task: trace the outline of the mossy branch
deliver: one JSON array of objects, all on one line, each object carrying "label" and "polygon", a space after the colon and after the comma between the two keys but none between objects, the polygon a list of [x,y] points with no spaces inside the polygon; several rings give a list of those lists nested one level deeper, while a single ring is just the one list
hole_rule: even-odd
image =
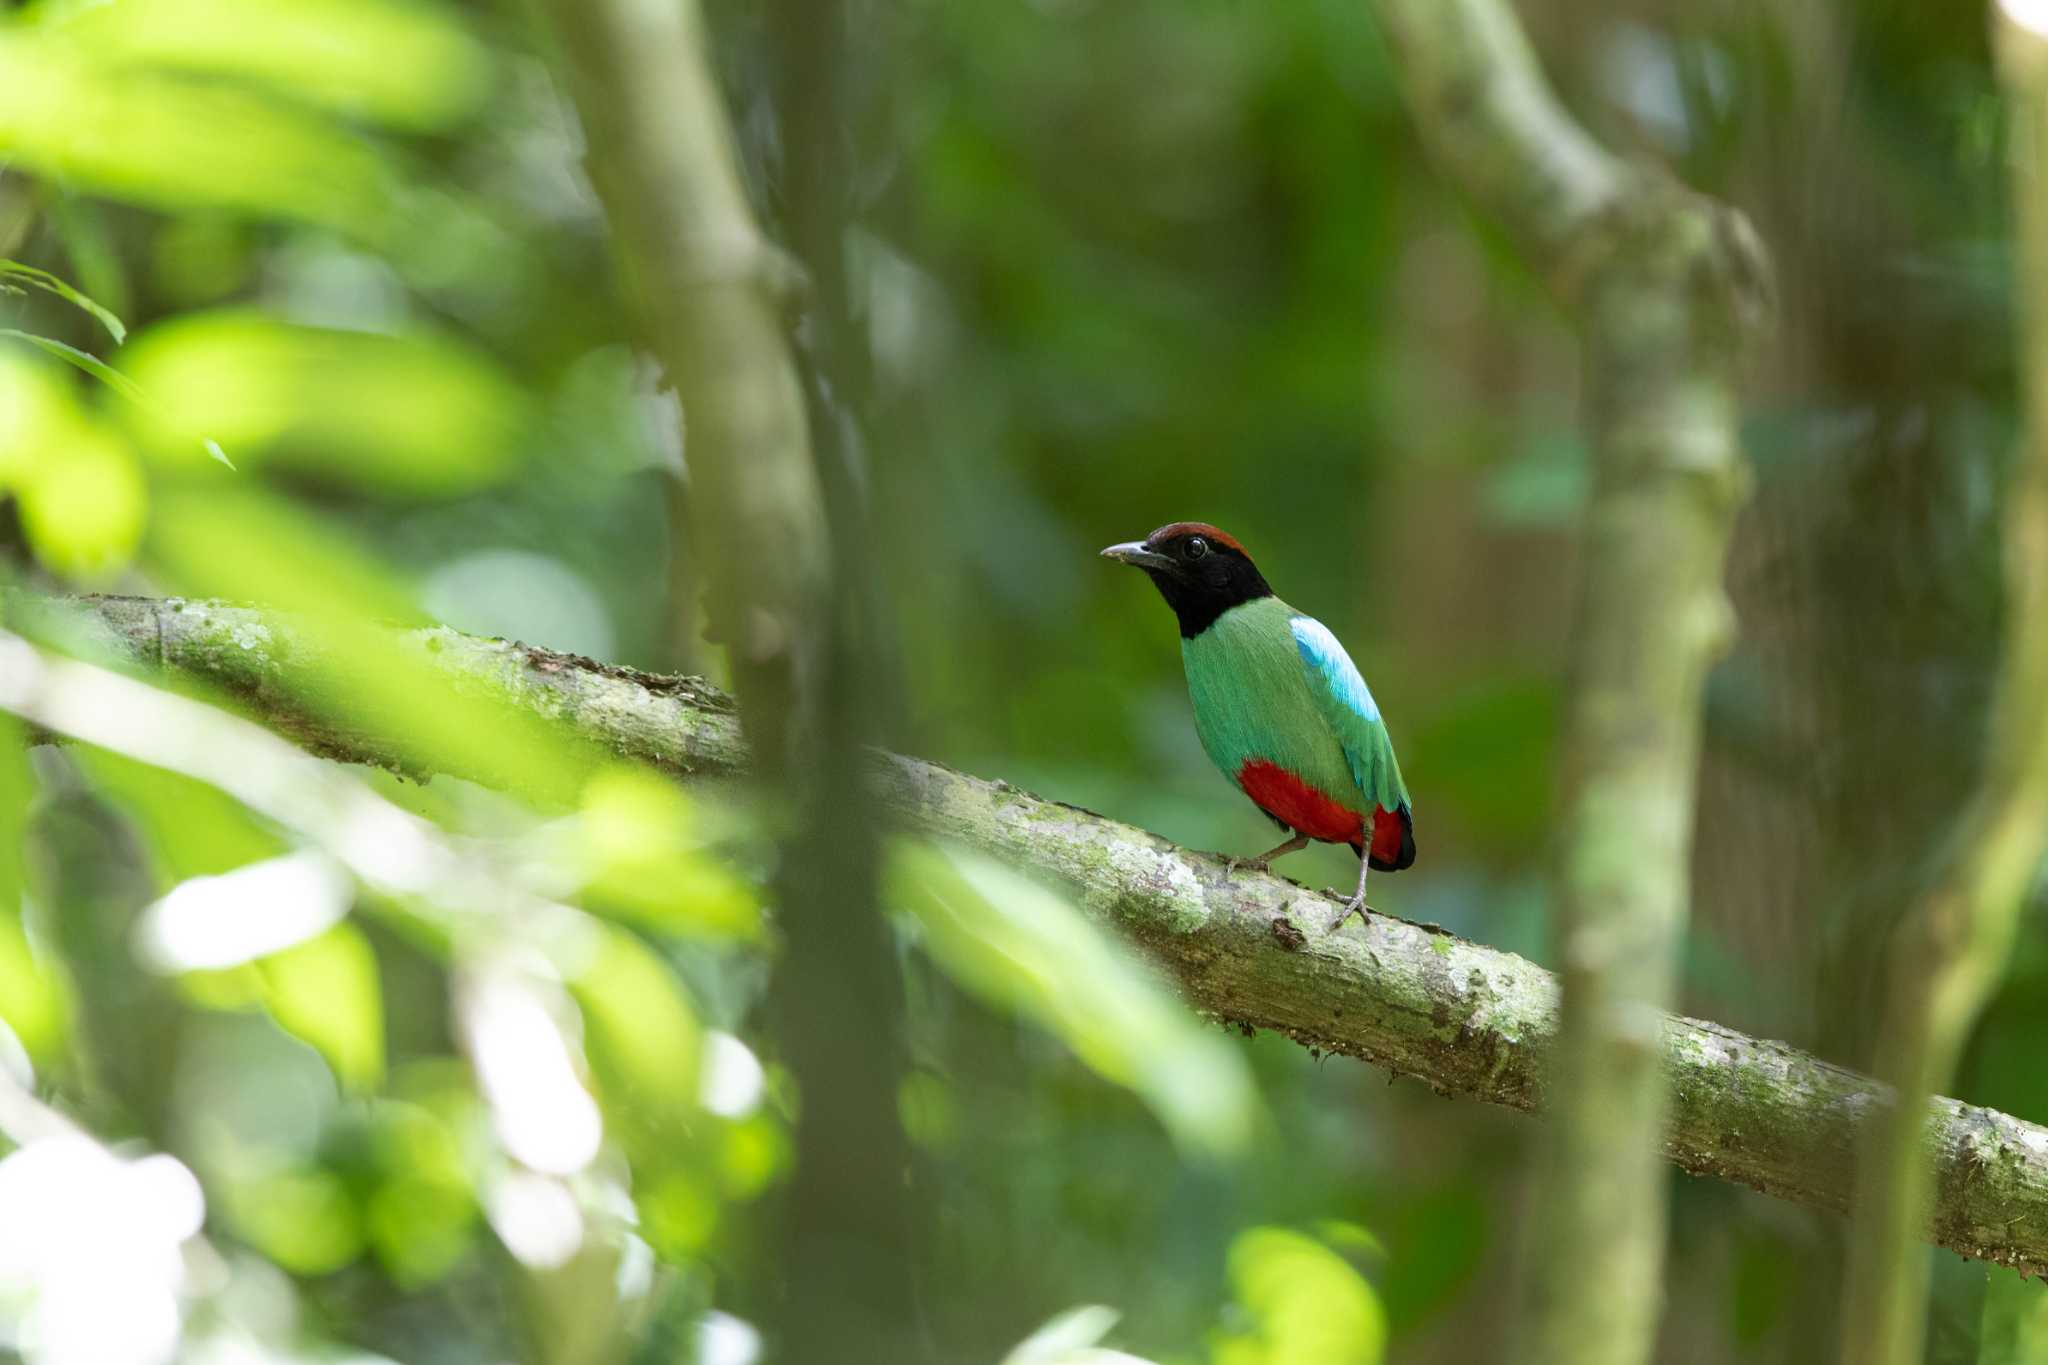
[{"label": "mossy branch", "polygon": [[[1525,959],[1378,914],[1364,927],[1330,933],[1324,898],[1275,875],[1225,872],[1223,861],[1114,820],[912,757],[874,752],[869,777],[884,809],[907,828],[971,845],[1069,888],[1095,918],[1160,964],[1194,1008],[1236,1025],[1280,1031],[1310,1049],[1360,1058],[1440,1092],[1531,1112],[1546,1108],[1546,1075],[1559,1028],[1557,979]],[[1749,1037],[1709,1022],[1662,1016],[1650,1036],[1672,1096],[1661,1151],[1676,1166],[1821,1209],[1848,1210],[1857,1142],[1888,1102],[1879,1084],[1776,1042]],[[749,759],[731,703],[702,681],[654,676],[528,646],[437,629],[407,631],[407,639],[463,688],[489,687],[619,754],[685,777],[737,773]],[[315,751],[339,759],[393,765],[400,756],[358,724],[309,714],[297,705],[295,681],[322,666],[311,646],[277,615],[207,602],[96,597],[80,604],[103,644],[140,666],[193,676],[239,699],[256,718]],[[2048,1127],[1940,1098],[1928,1110],[1937,1190],[1926,1236],[1939,1245],[2036,1274],[2048,1273]]]}]

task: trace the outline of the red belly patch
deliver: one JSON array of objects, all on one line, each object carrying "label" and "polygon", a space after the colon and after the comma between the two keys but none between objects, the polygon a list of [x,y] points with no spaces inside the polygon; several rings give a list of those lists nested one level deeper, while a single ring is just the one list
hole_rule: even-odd
[{"label": "red belly patch", "polygon": [[[1236,776],[1241,789],[1263,810],[1298,833],[1326,842],[1356,844],[1365,836],[1364,816],[1313,788],[1279,766],[1266,760],[1247,760]],[[1395,848],[1399,843],[1398,821],[1395,821]],[[1379,841],[1379,829],[1375,829],[1375,846]]]}]

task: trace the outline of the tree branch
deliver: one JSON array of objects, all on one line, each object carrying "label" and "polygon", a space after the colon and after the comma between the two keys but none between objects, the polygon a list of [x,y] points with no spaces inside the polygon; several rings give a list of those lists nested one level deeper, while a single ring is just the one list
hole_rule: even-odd
[{"label": "tree branch", "polygon": [[1703,684],[1733,625],[1721,585],[1726,548],[1747,479],[1739,444],[1738,366],[1744,322],[1758,310],[1765,267],[1760,247],[1740,216],[1657,173],[1612,159],[1560,108],[1505,0],[1379,0],[1412,112],[1443,173],[1504,225],[1568,306],[1581,334],[1592,470],[1564,737],[1552,925],[1564,980],[1554,1124],[1540,1171],[1523,1341],[1528,1359],[1558,1365],[1638,1365],[1654,1348],[1665,1244],[1665,1183],[1655,1155],[1668,1100],[1649,1023],[1673,1003],[1686,920]]},{"label": "tree branch", "polygon": [[[918,759],[874,752],[869,777],[885,809],[911,829],[968,844],[1071,888],[1088,911],[1162,966],[1193,1007],[1235,1024],[1276,1030],[1317,1051],[1345,1054],[1420,1080],[1437,1091],[1531,1112],[1546,1107],[1545,1073],[1558,1031],[1558,986],[1551,974],[1521,958],[1379,914],[1363,929],[1328,933],[1321,895],[1269,874],[1226,874],[1221,857],[1188,850],[1131,826]],[[1708,1022],[1663,1016],[1655,1047],[1672,1095],[1661,1151],[1678,1167],[1833,1212],[1849,1209],[1856,1143],[1888,1101],[1879,1084],[1777,1042],[1752,1038]],[[617,753],[686,776],[738,772],[749,760],[733,711],[720,693],[699,681],[653,676],[535,648],[436,629],[408,632],[410,642],[465,687],[486,687],[564,723]],[[391,765],[399,756],[355,727],[308,716],[293,703],[295,677],[318,668],[284,618],[214,603],[102,597],[81,603],[102,645],[147,668],[184,673],[224,689],[278,731],[330,757]],[[2048,1274],[2048,1127],[1940,1098],[1928,1109],[1937,1190],[1927,1237],[1941,1246],[2037,1274]]]},{"label": "tree branch", "polygon": [[1523,252],[1567,299],[1577,275],[1571,267],[1599,231],[1602,222],[1631,192],[1632,173],[1591,139],[1556,100],[1511,9],[1495,0],[1378,0],[1378,17],[1399,60],[1396,67],[1406,103],[1434,161],[1484,213],[1514,233]]},{"label": "tree branch", "polygon": [[801,272],[761,234],[747,199],[723,101],[712,74],[701,7],[695,0],[540,0],[563,52],[564,75],[585,134],[587,166],[606,211],[633,303],[684,411],[693,561],[708,582],[709,636],[728,645],[750,724],[779,769],[786,752],[783,738],[810,665],[796,653],[814,638],[827,578],[827,534],[800,382],[780,306]]}]

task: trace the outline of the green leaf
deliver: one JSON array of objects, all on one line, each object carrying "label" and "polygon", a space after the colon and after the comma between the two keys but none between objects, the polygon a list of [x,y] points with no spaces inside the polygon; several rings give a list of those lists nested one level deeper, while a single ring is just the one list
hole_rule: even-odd
[{"label": "green leaf", "polygon": [[608,925],[595,925],[596,946],[584,968],[568,983],[585,1019],[584,1045],[607,1122],[636,1164],[661,1164],[678,1154],[685,1136],[699,1117],[699,1076],[704,1043],[701,1027],[676,975],[659,955],[633,934]]},{"label": "green leaf", "polygon": [[1281,1227],[1256,1227],[1235,1238],[1228,1257],[1229,1278],[1238,1303],[1250,1324],[1247,1329],[1219,1332],[1212,1341],[1211,1365],[1377,1365],[1384,1357],[1387,1334],[1385,1314],[1371,1286],[1345,1258],[1314,1238]]},{"label": "green leaf", "polygon": [[148,407],[149,401],[145,393],[128,377],[92,355],[58,340],[16,329],[0,328],[0,336],[19,340],[34,346],[101,381],[132,402]]},{"label": "green leaf", "polygon": [[104,582],[131,563],[142,540],[147,515],[148,489],[139,468],[124,444],[98,421],[78,425],[67,448],[43,454],[30,477],[21,481],[16,490],[23,530],[38,559],[49,568],[76,580]]},{"label": "green leaf", "polygon": [[[20,340],[36,347],[99,380],[145,413],[162,422],[161,410],[136,382],[91,354],[60,341],[17,329],[0,328],[0,336]],[[235,466],[218,443],[210,437],[194,436],[193,440],[214,460],[232,470]]]},{"label": "green leaf", "polygon": [[263,1004],[280,1027],[314,1047],[326,1059],[344,1088],[359,1093],[373,1091],[382,1081],[385,1063],[384,1012],[377,962],[368,940],[357,927],[344,922],[309,940],[259,960],[255,966],[263,979]]},{"label": "green leaf", "polygon": [[61,979],[35,949],[27,935],[19,902],[0,907],[0,1018],[31,1057],[41,1065],[60,1057],[69,1032],[69,1002]]},{"label": "green leaf", "polygon": [[[390,1275],[402,1285],[415,1288],[441,1279],[458,1265],[473,1243],[478,1220],[473,1149],[466,1152],[462,1134],[478,1121],[474,1097],[464,1085],[455,1085],[436,1101],[425,1103],[378,1099],[367,1108],[369,1144],[376,1189],[368,1201],[365,1223],[371,1249]],[[414,1071],[397,1075],[393,1088],[403,1090],[421,1078],[417,1062]]]},{"label": "green leaf", "polygon": [[[118,431],[75,399],[75,386],[51,365],[27,359],[10,348],[0,359],[0,482],[17,496],[24,530],[38,557],[53,570],[77,577],[101,577],[126,566],[141,542],[148,492],[129,447]],[[91,355],[58,341],[13,329],[0,329],[0,337],[17,339],[89,373],[104,375],[125,394],[134,388],[131,382]]]},{"label": "green leaf", "polygon": [[401,1177],[381,1186],[370,1199],[366,1221],[371,1247],[387,1272],[401,1288],[418,1289],[442,1279],[455,1269],[473,1245],[476,1222],[475,1204],[466,1193],[441,1182],[412,1180]]},{"label": "green leaf", "polygon": [[[207,82],[124,62],[85,32],[71,33],[64,24],[0,26],[0,142],[13,166],[101,196],[166,210],[212,207],[323,224],[364,239],[382,239],[397,219],[400,194],[382,149],[353,130],[255,89],[224,81]],[[108,23],[119,25],[128,6],[104,7]]]},{"label": "green leaf", "polygon": [[5,258],[0,258],[0,281],[17,280],[46,291],[64,299],[97,319],[118,343],[125,339],[126,327],[115,314],[50,272]]},{"label": "green leaf", "polygon": [[454,10],[416,0],[291,0],[125,0],[121,5],[79,7],[59,26],[109,66],[145,67],[244,81],[291,100],[398,127],[426,130],[443,127],[469,113],[490,94],[491,67],[485,49],[469,36]]},{"label": "green leaf", "polygon": [[740,1201],[751,1200],[765,1191],[786,1171],[792,1160],[790,1139],[780,1120],[764,1110],[758,1110],[743,1119],[724,1125],[716,1159],[720,1191],[728,1199]]},{"label": "green leaf", "polygon": [[618,766],[599,771],[586,788],[574,855],[576,875],[585,883],[583,897],[591,910],[662,931],[716,939],[756,940],[762,924],[754,889],[695,844],[694,832],[701,822],[692,803],[673,783],[647,770]]},{"label": "green leaf", "polygon": [[400,337],[290,325],[249,309],[186,313],[147,328],[123,353],[123,368],[153,400],[142,408],[141,444],[176,466],[210,436],[232,445],[245,468],[271,467],[333,483],[411,498],[461,495],[499,483],[516,471],[532,421],[529,400],[488,355],[453,338],[422,332]]},{"label": "green leaf", "polygon": [[322,1275],[336,1270],[356,1259],[364,1247],[364,1232],[356,1204],[344,1182],[335,1173],[316,1167],[304,1166],[260,1171],[228,1183],[223,1201],[226,1220],[236,1234],[284,1269],[300,1275]]},{"label": "green leaf", "polygon": [[1188,1011],[1066,899],[994,861],[963,850],[901,841],[891,851],[885,882],[890,903],[916,918],[931,956],[960,985],[996,1005],[1034,1020],[1060,1037],[1095,1072],[1138,1093],[1184,1147],[1213,1156],[1235,1155],[1249,1144],[1260,1108],[1243,1055]]}]

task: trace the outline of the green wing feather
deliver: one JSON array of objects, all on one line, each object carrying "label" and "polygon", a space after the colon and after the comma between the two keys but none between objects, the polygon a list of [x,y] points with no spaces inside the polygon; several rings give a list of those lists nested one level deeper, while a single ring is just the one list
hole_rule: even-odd
[{"label": "green wing feather", "polygon": [[1392,812],[1409,801],[1393,746],[1374,699],[1352,660],[1330,631],[1312,618],[1295,614],[1288,625],[1319,713],[1337,738],[1358,790],[1381,808]]},{"label": "green wing feather", "polygon": [[[1198,636],[1181,641],[1198,736],[1212,761],[1234,784],[1245,762],[1256,759],[1276,764],[1319,791],[1366,815],[1384,784],[1367,787],[1348,751],[1354,747],[1378,764],[1377,750],[1346,740],[1354,728],[1333,723],[1320,680],[1305,666],[1292,626],[1299,614],[1278,598],[1266,597],[1231,608]],[[1398,791],[1400,782],[1382,728],[1380,742],[1386,753],[1385,769]],[[1364,769],[1372,777],[1378,767]]]}]

